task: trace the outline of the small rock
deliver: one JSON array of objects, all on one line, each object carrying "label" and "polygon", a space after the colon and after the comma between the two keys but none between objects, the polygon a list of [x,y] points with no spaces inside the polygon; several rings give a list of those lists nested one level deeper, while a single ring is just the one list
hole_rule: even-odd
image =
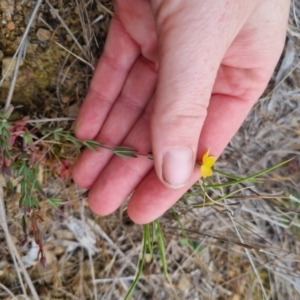
[{"label": "small rock", "polygon": [[69,103],[71,99],[70,98],[69,96],[61,96],[61,99],[62,103],[67,104],[65,103]]},{"label": "small rock", "polygon": [[50,40],[51,36],[51,32],[48,30],[41,28],[39,28],[37,32],[37,38],[41,41],[45,41]]},{"label": "small rock", "polygon": [[66,34],[66,39],[68,42],[72,42],[73,40],[73,38],[68,34]]},{"label": "small rock", "polygon": [[65,248],[59,245],[58,244],[55,248],[54,253],[56,255],[62,255],[64,253],[65,249]]},{"label": "small rock", "polygon": [[79,109],[78,104],[76,103],[63,109],[63,114],[64,112],[65,116],[70,117],[76,117],[78,113]]},{"label": "small rock", "polygon": [[0,62],[4,56],[4,54],[0,49]]},{"label": "small rock", "polygon": [[9,11],[12,15],[14,12],[14,6],[12,5],[11,4],[8,8]]},{"label": "small rock", "polygon": [[190,289],[191,285],[191,282],[187,276],[182,276],[179,281],[178,286],[178,287],[182,292],[186,292]]},{"label": "small rock", "polygon": [[13,21],[9,21],[6,26],[9,31],[13,31],[15,28],[15,23]]},{"label": "small rock", "polygon": [[[2,60],[2,76],[5,76],[7,80],[11,79],[13,75],[16,64],[16,59],[14,59],[11,57],[4,57]],[[23,58],[20,63],[20,67],[23,63]]]},{"label": "small rock", "polygon": [[3,18],[4,18],[8,21],[10,21],[14,12],[14,1],[8,0],[2,0],[1,3],[1,9],[3,12]]},{"label": "small rock", "polygon": [[58,14],[58,9],[50,9],[50,13],[51,13],[53,19],[56,19]]}]

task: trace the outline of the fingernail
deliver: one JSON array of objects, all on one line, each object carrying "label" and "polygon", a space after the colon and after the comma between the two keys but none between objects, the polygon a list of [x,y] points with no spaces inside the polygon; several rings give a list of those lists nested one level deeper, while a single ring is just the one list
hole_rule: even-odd
[{"label": "fingernail", "polygon": [[174,147],[168,150],[164,156],[163,161],[162,169],[162,173],[164,181],[172,187],[177,188],[183,187],[189,180],[191,178],[194,167],[194,155],[192,149],[189,147],[181,146],[177,146],[179,147]]}]

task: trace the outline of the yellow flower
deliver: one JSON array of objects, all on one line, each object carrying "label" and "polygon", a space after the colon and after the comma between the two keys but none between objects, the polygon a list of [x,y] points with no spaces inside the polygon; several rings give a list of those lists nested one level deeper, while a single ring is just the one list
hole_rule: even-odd
[{"label": "yellow flower", "polygon": [[203,156],[202,160],[202,164],[200,168],[200,170],[201,176],[205,178],[211,176],[213,173],[212,167],[216,161],[216,157],[212,156],[209,156],[209,152],[210,150],[209,148]]}]

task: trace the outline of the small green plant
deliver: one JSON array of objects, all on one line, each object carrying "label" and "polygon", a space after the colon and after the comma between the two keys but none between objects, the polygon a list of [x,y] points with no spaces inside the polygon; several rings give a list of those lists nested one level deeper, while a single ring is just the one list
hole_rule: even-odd
[{"label": "small green plant", "polygon": [[[215,183],[210,179],[206,179],[199,180],[199,185],[203,190],[202,199],[203,199],[202,203],[184,204],[188,209],[192,209],[196,207],[201,207],[217,205],[222,206],[226,209],[226,205],[225,201],[246,188],[239,188],[232,192],[218,199],[214,199],[209,196],[209,191],[219,190],[223,187],[233,186],[248,182],[257,182],[262,180],[261,176],[274,170],[291,161],[290,159],[266,169],[246,177],[242,177],[231,174],[228,174],[214,168],[210,169],[214,162],[210,161],[207,166],[208,168],[206,177],[210,177],[214,173],[219,174],[223,176],[223,183]],[[167,270],[167,263],[164,243],[165,245],[165,240],[163,231],[158,220],[157,220],[149,224],[144,225],[143,236],[143,244],[138,271],[132,284],[125,298],[125,299],[129,299],[133,292],[142,274],[142,271],[145,261],[147,250],[150,254],[152,259],[154,259],[153,252],[153,248],[156,242],[159,249],[160,259],[162,264],[163,272],[168,281],[171,283]],[[178,240],[182,246],[188,246],[197,253],[201,253],[202,249],[201,245],[197,240],[190,238],[181,221],[178,213],[177,213],[175,208],[172,208],[174,218],[177,222],[182,235],[182,238]],[[236,244],[246,249],[251,249],[257,251],[261,250],[259,247],[241,242],[237,241],[232,241]],[[218,240],[226,242],[226,238],[218,237],[207,234],[203,234],[204,236],[217,239]],[[234,214],[231,210],[227,210],[233,218]],[[210,152],[205,152],[205,155],[207,159]],[[262,241],[269,244],[265,239],[261,238]]]},{"label": "small green plant", "polygon": [[152,260],[154,259],[154,246],[157,245],[162,265],[163,272],[167,280],[170,281],[167,269],[167,264],[165,250],[165,240],[164,235],[158,220],[151,222],[151,224],[147,224],[143,225],[143,245],[137,275],[136,273],[135,279],[125,297],[125,300],[129,299],[134,291],[139,280],[142,274],[143,269],[147,252],[148,251],[150,255]]},{"label": "small green plant", "polygon": [[9,167],[10,161],[11,139],[11,135],[10,130],[12,126],[8,120],[7,115],[2,112],[0,112],[0,159],[1,159],[0,163],[1,169],[4,174],[10,175],[10,171]]},{"label": "small green plant", "polygon": [[[93,140],[80,141],[73,136],[70,131],[62,128],[38,126],[33,126],[29,127],[25,120],[21,119],[12,115],[13,108],[6,113],[0,112],[0,166],[2,172],[7,179],[7,185],[10,186],[11,178],[15,177],[19,178],[20,192],[21,196],[19,202],[19,207],[22,213],[21,221],[24,237],[23,244],[27,244],[29,235],[33,236],[35,241],[39,248],[38,257],[41,264],[45,267],[46,263],[42,240],[43,240],[39,224],[43,219],[40,213],[40,200],[46,200],[53,207],[57,210],[61,203],[61,199],[55,198],[47,198],[43,191],[41,183],[38,178],[40,164],[46,159],[46,153],[52,151],[48,151],[46,142],[55,144],[58,149],[54,154],[60,153],[60,146],[68,143],[79,149],[85,147],[95,151],[100,147],[112,151],[114,154],[125,157],[136,157],[140,155],[152,158],[152,154],[142,154],[132,148],[124,146],[117,146],[113,147]],[[67,178],[71,173],[71,164],[67,159],[60,160],[58,156],[58,160],[55,170],[59,170],[58,175],[63,179]],[[19,146],[16,144],[17,140],[20,145]]]}]

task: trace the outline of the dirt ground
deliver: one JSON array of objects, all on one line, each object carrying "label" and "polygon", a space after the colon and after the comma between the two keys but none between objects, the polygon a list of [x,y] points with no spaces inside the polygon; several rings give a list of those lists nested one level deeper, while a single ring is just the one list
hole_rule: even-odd
[{"label": "dirt ground", "polygon": [[[191,203],[203,203],[199,185],[195,185],[176,206],[181,222],[193,243],[186,243],[172,211],[166,213],[160,220],[165,236],[166,253],[170,282],[164,277],[157,247],[154,252],[154,258],[147,257],[142,276],[131,299],[258,299],[300,299],[300,230],[299,208],[300,200],[300,82],[299,58],[300,36],[300,1],[293,1],[290,16],[286,45],[280,61],[267,89],[219,160],[216,167],[224,172],[246,176],[290,158],[295,158],[286,165],[264,176],[261,183],[248,183],[233,189],[248,188],[237,197],[225,200],[223,207],[211,206],[191,208]],[[2,175],[0,181],[3,191],[5,215],[0,214],[0,299],[123,299],[135,276],[142,246],[142,227],[132,223],[126,215],[125,204],[113,215],[103,218],[92,213],[88,207],[84,190],[78,188],[69,176],[62,176],[62,170],[58,170],[56,156],[52,155],[40,168],[39,178],[43,185],[43,192],[49,197],[59,197],[64,201],[57,211],[46,201],[40,201],[40,212],[44,221],[40,223],[47,264],[45,269],[37,260],[38,248],[31,235],[27,245],[22,245],[23,233],[21,225],[22,213],[19,208],[20,190],[16,182],[13,193],[7,186]],[[34,120],[46,118],[68,118],[55,125],[69,130],[85,95],[97,61],[102,50],[113,9],[111,1],[49,0],[43,1],[30,28],[25,51],[20,60],[20,67],[11,101],[19,115]],[[1,0],[0,9],[1,30],[0,35],[0,66],[1,70],[0,105],[5,106],[13,80],[15,56],[37,1],[15,0]],[[77,148],[66,145],[59,149],[72,164],[79,152]],[[215,192],[213,196],[219,197],[234,190],[229,189]],[[4,221],[8,225],[9,237],[5,231]],[[15,250],[12,256],[10,250],[10,242]]]}]

